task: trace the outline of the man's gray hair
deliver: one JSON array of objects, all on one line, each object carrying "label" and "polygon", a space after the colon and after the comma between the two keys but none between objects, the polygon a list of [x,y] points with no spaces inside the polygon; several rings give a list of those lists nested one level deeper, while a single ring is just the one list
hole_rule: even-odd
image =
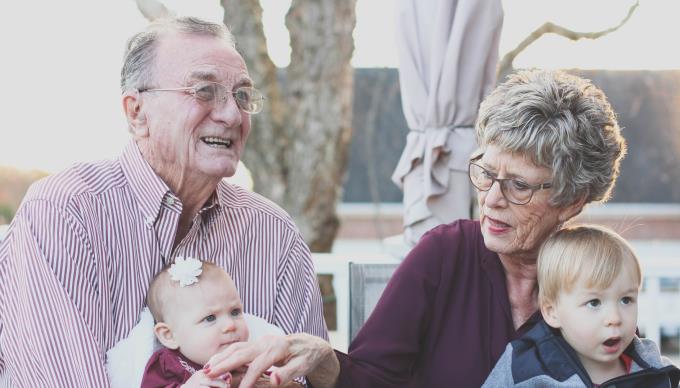
[{"label": "man's gray hair", "polygon": [[615,114],[604,93],[589,81],[560,71],[532,70],[515,73],[504,83],[496,88],[481,104],[476,127],[477,138],[480,149],[477,154],[483,153],[487,145],[495,145],[508,152],[526,156],[536,165],[549,168],[552,172],[553,193],[549,202],[554,206],[566,206],[583,197],[586,203],[607,200],[620,171],[620,162],[626,151],[626,143],[620,132]]},{"label": "man's gray hair", "polygon": [[225,25],[209,22],[193,17],[180,17],[178,18],[168,18],[160,19],[149,24],[146,29],[132,36],[127,42],[121,74],[121,88],[123,92],[132,89],[141,89],[151,87],[156,48],[163,33],[168,32],[176,32],[194,35],[210,36],[223,39],[235,48],[233,36]]}]

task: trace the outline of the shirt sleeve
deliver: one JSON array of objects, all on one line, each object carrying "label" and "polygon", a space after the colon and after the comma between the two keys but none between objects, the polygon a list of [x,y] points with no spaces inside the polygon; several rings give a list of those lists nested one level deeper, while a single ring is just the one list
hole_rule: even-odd
[{"label": "shirt sleeve", "polygon": [[95,268],[92,263],[93,253],[87,241],[84,228],[67,212],[44,200],[32,200],[24,203],[14,219],[0,248],[0,325],[0,343],[5,371],[13,387],[74,387],[78,386],[109,387],[104,366],[104,352],[101,345],[101,319],[99,311]]},{"label": "shirt sleeve", "polygon": [[182,371],[179,366],[172,362],[171,357],[165,352],[161,351],[157,351],[151,358],[146,366],[141,384],[141,388],[178,388],[188,379]]},{"label": "shirt sleeve", "polygon": [[323,315],[323,308],[321,296],[315,270],[309,249],[302,239],[299,233],[295,233],[293,241],[283,260],[279,270],[274,318],[275,324],[283,329],[285,333],[305,332],[328,340],[328,334]]},{"label": "shirt sleeve", "polygon": [[430,325],[433,303],[438,288],[441,271],[442,252],[437,239],[430,234],[425,234],[393,274],[375,308],[350,345],[349,355],[336,351],[341,369],[338,386],[350,388],[390,387],[407,385],[412,377],[413,369]]}]

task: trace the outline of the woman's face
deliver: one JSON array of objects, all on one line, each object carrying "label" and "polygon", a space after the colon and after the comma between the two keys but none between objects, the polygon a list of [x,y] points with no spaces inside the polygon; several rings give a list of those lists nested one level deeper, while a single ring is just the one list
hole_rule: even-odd
[{"label": "woman's face", "polygon": [[[511,204],[503,195],[499,183],[495,182],[488,191],[478,191],[478,197],[481,229],[486,247],[500,255],[526,259],[535,260],[541,244],[559,225],[576,213],[573,205],[565,208],[552,207],[548,202],[553,189],[544,189],[535,191],[529,203],[522,205]],[[489,145],[480,160],[476,162],[487,170],[496,178],[509,178],[518,180],[531,185],[535,185],[552,181],[552,174],[550,169],[534,165],[529,159],[517,154],[511,154],[494,145]]]}]

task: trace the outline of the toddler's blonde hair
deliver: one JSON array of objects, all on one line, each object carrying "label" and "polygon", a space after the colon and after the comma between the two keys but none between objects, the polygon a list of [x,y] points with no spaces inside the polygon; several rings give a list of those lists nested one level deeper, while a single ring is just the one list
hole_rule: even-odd
[{"label": "toddler's blonde hair", "polygon": [[639,289],[642,281],[642,273],[638,259],[629,243],[613,230],[602,226],[594,225],[579,225],[561,229],[549,238],[542,246],[539,252],[537,265],[539,289],[539,304],[543,306],[557,301],[561,292],[570,292],[577,281],[581,276],[585,276],[586,284],[588,288],[607,289],[625,266],[632,268]]}]

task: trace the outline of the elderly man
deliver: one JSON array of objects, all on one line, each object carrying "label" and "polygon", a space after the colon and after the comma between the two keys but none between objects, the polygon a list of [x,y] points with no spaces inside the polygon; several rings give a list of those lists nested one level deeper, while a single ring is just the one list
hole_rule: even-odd
[{"label": "elderly man", "polygon": [[260,112],[264,99],[254,87],[243,59],[235,49],[233,40],[227,28],[188,17],[157,22],[129,40],[121,73],[122,103],[133,138],[117,160],[78,164],[31,186],[0,247],[0,373],[11,386],[104,387],[109,385],[104,367],[106,351],[126,336],[139,319],[150,279],[165,265],[179,256],[191,256],[216,263],[230,273],[243,299],[246,312],[259,316],[289,333],[304,332],[327,338],[319,290],[309,250],[295,225],[284,211],[260,196],[224,182],[223,178],[233,175],[250,131],[250,115]]}]

